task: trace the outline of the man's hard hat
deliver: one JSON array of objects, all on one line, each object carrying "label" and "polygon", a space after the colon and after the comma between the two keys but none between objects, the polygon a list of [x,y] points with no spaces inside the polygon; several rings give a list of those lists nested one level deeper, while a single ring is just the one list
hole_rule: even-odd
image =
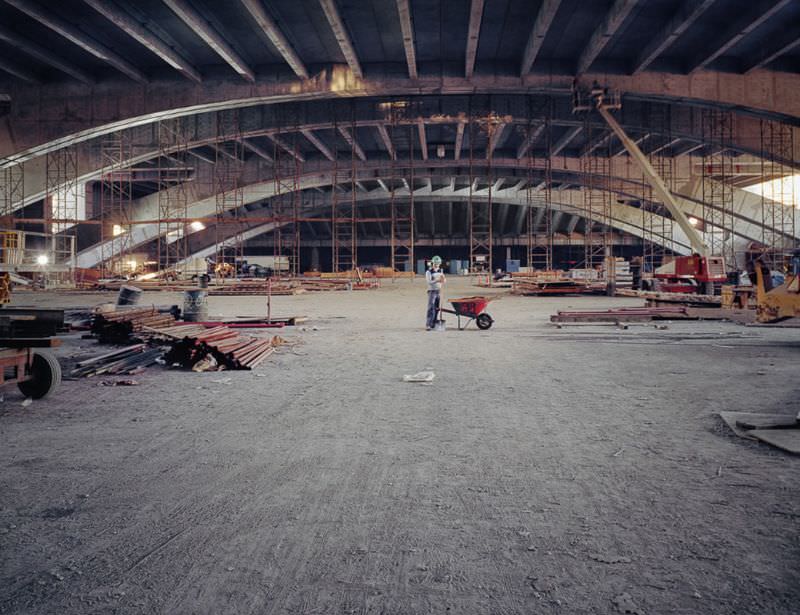
[{"label": "man's hard hat", "polygon": [[431,262],[435,264],[441,264],[442,262],[442,260],[440,256],[436,255],[432,257]]}]

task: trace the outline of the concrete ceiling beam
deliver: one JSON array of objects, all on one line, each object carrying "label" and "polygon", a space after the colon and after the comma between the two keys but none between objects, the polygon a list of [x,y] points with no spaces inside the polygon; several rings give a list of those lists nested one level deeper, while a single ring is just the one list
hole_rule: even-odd
[{"label": "concrete ceiling beam", "polygon": [[252,143],[245,139],[241,139],[241,142],[244,147],[268,162],[274,162],[273,157],[262,148],[257,145]]},{"label": "concrete ceiling beam", "polygon": [[400,21],[403,41],[407,64],[409,77],[412,79],[418,79],[416,54],[415,50],[413,22],[409,0],[396,0],[396,4]]},{"label": "concrete ceiling beam", "polygon": [[420,119],[417,122],[420,147],[423,160],[428,160],[428,151],[426,135],[426,129],[424,120]]},{"label": "concrete ceiling beam", "polygon": [[540,123],[532,127],[529,127],[527,134],[518,148],[516,154],[517,159],[522,159],[535,143],[545,128],[545,123]]},{"label": "concrete ceiling beam", "polygon": [[69,75],[82,82],[92,86],[94,79],[87,73],[73,64],[64,60],[54,53],[0,25],[0,39],[30,56]]},{"label": "concrete ceiling beam", "polygon": [[644,48],[639,54],[630,70],[631,75],[635,75],[644,70],[675,42],[688,28],[698,20],[701,16],[717,0],[686,0],[661,31],[646,44]]},{"label": "concrete ceiling beam", "polygon": [[147,83],[148,79],[141,71],[119,55],[106,47],[60,17],[48,11],[39,4],[31,0],[4,0],[9,4],[60,35],[92,55],[109,64],[132,79],[143,84]]},{"label": "concrete ceiling beam", "polygon": [[746,10],[744,16],[738,15],[730,21],[730,25],[719,37],[703,46],[704,52],[693,59],[687,69],[689,73],[705,68],[724,54],[749,34],[795,0],[760,0],[749,3],[753,10]]},{"label": "concrete ceiling beam", "polygon": [[338,128],[339,132],[351,148],[352,153],[362,161],[366,161],[366,156],[363,150],[355,138],[355,134],[350,132],[346,127],[340,125]]},{"label": "concrete ceiling beam", "polygon": [[387,151],[391,160],[397,160],[397,154],[387,129],[385,125],[379,123],[376,127]]},{"label": "concrete ceiling beam", "polygon": [[586,73],[600,54],[617,32],[640,0],[615,0],[604,19],[592,35],[579,58],[576,71],[578,75]]},{"label": "concrete ceiling beam", "polygon": [[538,12],[533,27],[526,44],[521,63],[520,72],[522,77],[529,73],[540,51],[553,20],[561,4],[561,0],[543,0]]},{"label": "concrete ceiling beam", "polygon": [[125,13],[109,0],[83,0],[90,6],[123,31],[181,74],[197,83],[202,82],[202,77],[197,69],[187,60],[181,56],[158,37]]},{"label": "concrete ceiling beam", "polygon": [[565,134],[554,144],[549,155],[555,156],[567,147],[582,130],[582,126],[574,126],[576,127],[569,128]]},{"label": "concrete ceiling beam", "polygon": [[348,33],[344,22],[340,14],[335,0],[320,0],[320,4],[331,27],[335,37],[345,59],[353,74],[359,79],[363,79],[363,71],[351,39]]},{"label": "concrete ceiling beam", "polygon": [[0,69],[24,81],[34,84],[40,84],[41,82],[37,76],[27,69],[5,58],[0,57]]},{"label": "concrete ceiling beam", "polygon": [[332,151],[314,134],[312,130],[308,129],[301,129],[301,134],[319,150],[328,160],[333,161],[335,157]]},{"label": "concrete ceiling beam", "polygon": [[468,79],[472,77],[474,70],[482,20],[484,4],[484,0],[471,0],[470,15],[467,36],[467,43],[465,55],[465,75]]},{"label": "concrete ceiling beam", "polygon": [[301,162],[305,162],[305,158],[300,152],[295,150],[295,148],[291,146],[276,135],[266,135],[273,143],[296,159]]},{"label": "concrete ceiling beam", "polygon": [[465,125],[462,121],[457,124],[455,144],[454,147],[454,160],[460,160],[464,134]]},{"label": "concrete ceiling beam", "polygon": [[243,6],[273,45],[299,78],[305,79],[309,79],[309,74],[304,64],[286,37],[272,18],[266,11],[259,0],[239,0]]},{"label": "concrete ceiling beam", "polygon": [[754,54],[752,58],[743,67],[743,72],[748,73],[756,69],[763,68],[775,60],[800,46],[800,36],[796,33],[800,32],[800,23],[795,23],[786,28],[787,33],[778,33],[778,41],[772,41],[772,45],[765,47]]},{"label": "concrete ceiling beam", "polygon": [[504,123],[494,125],[486,150],[486,158],[489,159],[493,158],[494,151],[498,145],[502,140],[508,124]]},{"label": "concrete ceiling beam", "polygon": [[255,83],[255,73],[220,33],[216,31],[208,21],[185,0],[163,0],[166,5],[199,37],[238,74],[248,82]]}]

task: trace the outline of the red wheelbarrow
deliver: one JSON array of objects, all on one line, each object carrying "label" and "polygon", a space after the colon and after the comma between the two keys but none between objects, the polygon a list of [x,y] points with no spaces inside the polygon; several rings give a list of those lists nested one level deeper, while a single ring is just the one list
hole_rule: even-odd
[{"label": "red wheelbarrow", "polygon": [[[482,330],[486,330],[490,328],[494,322],[490,314],[483,312],[491,299],[483,296],[474,296],[449,300],[453,307],[453,309],[440,308],[440,312],[455,314],[458,318],[458,329],[462,331],[473,320],[475,320],[477,327]],[[462,328],[461,323],[462,316],[468,320]]]}]

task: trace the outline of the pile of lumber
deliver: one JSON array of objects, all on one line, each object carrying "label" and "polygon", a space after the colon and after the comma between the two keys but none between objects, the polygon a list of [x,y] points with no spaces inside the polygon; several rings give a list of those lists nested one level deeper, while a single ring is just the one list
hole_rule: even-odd
[{"label": "pile of lumber", "polygon": [[89,377],[102,374],[134,374],[139,373],[149,366],[157,362],[162,354],[161,348],[149,348],[144,342],[117,350],[82,361],[76,363],[71,375],[73,377]]},{"label": "pile of lumber", "polygon": [[90,328],[91,332],[98,338],[101,343],[127,343],[139,333],[149,328],[157,328],[174,324],[175,318],[173,314],[160,312],[154,307],[146,308],[120,309],[113,311],[98,312],[93,316]]},{"label": "pile of lumber", "polygon": [[294,281],[288,280],[273,281],[270,288],[268,281],[264,279],[257,280],[239,280],[219,285],[209,287],[208,296],[256,295],[265,295],[270,294],[274,296],[289,295],[294,295],[304,293],[305,289]]},{"label": "pile of lumber", "polygon": [[595,322],[609,322],[613,323],[628,322],[637,322],[657,320],[684,320],[693,318],[689,313],[686,307],[675,306],[671,307],[628,307],[589,311],[558,311],[556,315],[551,315],[550,321],[556,323]]},{"label": "pile of lumber", "polygon": [[527,296],[538,295],[552,295],[577,294],[585,292],[587,287],[584,281],[563,278],[559,279],[515,278],[512,278],[512,294]]},{"label": "pile of lumber", "polygon": [[714,307],[720,307],[722,301],[721,296],[700,294],[680,293],[618,289],[615,295],[643,298],[651,305],[668,304],[677,304]]},{"label": "pile of lumber", "polygon": [[237,330],[222,326],[206,328],[201,325],[177,325],[153,331],[152,335],[169,341],[170,349],[164,354],[164,359],[168,365],[176,365],[196,371],[237,370],[250,370],[257,366],[273,353],[277,347],[285,343],[278,335],[268,338],[258,338],[240,334]]}]

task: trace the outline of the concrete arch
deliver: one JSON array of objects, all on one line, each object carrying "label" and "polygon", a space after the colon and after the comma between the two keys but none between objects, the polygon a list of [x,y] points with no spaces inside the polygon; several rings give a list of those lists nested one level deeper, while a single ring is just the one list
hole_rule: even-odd
[{"label": "concrete arch", "polygon": [[[389,75],[359,79],[348,67],[333,65],[307,80],[279,78],[274,82],[249,84],[207,82],[202,84],[173,83],[138,85],[110,84],[88,88],[74,84],[11,88],[12,108],[8,123],[18,127],[19,137],[0,133],[0,150],[5,164],[22,162],[66,146],[90,140],[113,132],[164,120],[214,111],[288,102],[393,96],[489,94],[552,94],[568,97],[574,76],[528,75],[522,77],[483,75],[470,78],[446,77],[403,78]],[[643,73],[636,76],[599,74],[586,74],[583,79],[588,85],[595,80],[623,92],[630,99],[723,109],[798,125],[800,121],[800,103],[794,93],[800,90],[800,75],[770,72],[757,70],[743,75],[701,71],[688,75],[665,75],[658,73]]]}]

